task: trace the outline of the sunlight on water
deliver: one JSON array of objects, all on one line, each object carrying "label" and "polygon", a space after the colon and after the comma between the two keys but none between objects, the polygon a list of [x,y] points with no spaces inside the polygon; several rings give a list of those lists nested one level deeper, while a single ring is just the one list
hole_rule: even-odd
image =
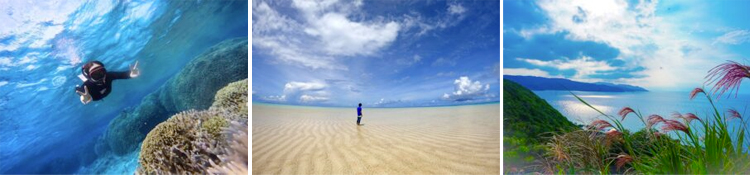
[{"label": "sunlight on water", "polygon": [[[581,98],[615,98],[615,96],[607,95],[577,95]],[[573,97],[574,99],[574,96],[572,95],[567,95],[569,97]]]},{"label": "sunlight on water", "polygon": [[[590,107],[576,100],[575,101],[571,100],[564,100],[559,102],[558,100],[557,105],[563,108],[559,111],[564,114],[576,114],[578,115],[566,116],[573,121],[580,123],[589,123],[594,120],[600,118],[598,117],[602,115]],[[602,105],[591,105],[594,107],[604,113],[607,114],[615,112],[616,108],[610,106]]]}]

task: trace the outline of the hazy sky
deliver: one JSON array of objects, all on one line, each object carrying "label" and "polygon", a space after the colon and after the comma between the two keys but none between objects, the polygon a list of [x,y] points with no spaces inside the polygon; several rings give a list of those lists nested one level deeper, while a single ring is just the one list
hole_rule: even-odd
[{"label": "hazy sky", "polygon": [[[641,86],[654,91],[689,91],[693,88],[702,86],[709,69],[728,60],[749,64],[750,23],[746,21],[750,13],[750,1],[607,1],[603,0],[591,1],[528,1],[512,0],[504,2],[503,13],[504,17],[503,36],[503,74],[530,75],[548,77],[562,77],[585,82],[602,82],[623,83]],[[745,87],[739,90],[747,92],[750,88]]]},{"label": "hazy sky", "polygon": [[358,102],[368,106],[420,106],[447,105],[493,101],[499,101],[500,49],[500,2],[483,0],[475,1],[407,1],[402,0],[348,1],[327,0],[318,2],[304,1],[253,1],[252,24],[253,43],[252,62],[253,100],[273,103],[332,106],[355,106]]}]

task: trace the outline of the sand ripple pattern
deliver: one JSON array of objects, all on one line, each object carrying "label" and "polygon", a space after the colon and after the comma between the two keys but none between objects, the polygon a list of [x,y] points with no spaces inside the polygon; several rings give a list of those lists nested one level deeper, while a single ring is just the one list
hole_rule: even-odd
[{"label": "sand ripple pattern", "polygon": [[363,126],[356,126],[356,108],[330,108],[298,107],[258,104],[254,104],[252,112],[252,174],[499,174],[500,162],[500,149],[499,104],[446,107],[378,109],[364,108]]}]

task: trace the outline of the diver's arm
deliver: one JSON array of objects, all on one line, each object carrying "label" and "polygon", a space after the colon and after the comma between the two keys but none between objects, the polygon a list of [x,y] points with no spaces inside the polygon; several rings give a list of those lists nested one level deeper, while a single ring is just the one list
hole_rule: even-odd
[{"label": "diver's arm", "polygon": [[130,66],[130,70],[125,72],[111,72],[107,73],[107,76],[114,80],[115,79],[124,79],[135,78],[139,76],[140,74],[140,72],[138,68],[137,69],[138,63],[138,61],[137,60],[133,66]]},{"label": "diver's arm", "polygon": [[126,71],[122,72],[107,72],[107,78],[110,79],[114,80],[117,79],[127,79],[131,78],[130,75],[130,71]]}]

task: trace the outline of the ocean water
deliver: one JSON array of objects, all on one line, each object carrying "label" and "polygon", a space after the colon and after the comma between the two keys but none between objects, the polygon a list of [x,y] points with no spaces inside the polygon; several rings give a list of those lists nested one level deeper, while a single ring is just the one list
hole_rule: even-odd
[{"label": "ocean water", "polygon": [[[0,174],[32,173],[37,174],[105,173],[132,174],[137,164],[137,151],[123,157],[110,154],[97,154],[93,148],[107,129],[107,125],[122,111],[138,105],[143,97],[157,89],[177,73],[193,58],[211,46],[226,39],[248,36],[248,1],[222,0],[218,1],[198,0],[114,0],[28,1],[0,0],[0,84]],[[135,79],[114,81],[111,95],[102,100],[82,105],[73,89],[80,81],[77,76],[83,63],[93,60],[103,61],[108,71],[127,71],[130,64],[138,60],[141,75]]]},{"label": "ocean water", "polygon": [[[623,107],[630,107],[646,116],[656,114],[671,120],[673,112],[686,113],[690,112],[695,114],[702,119],[711,118],[714,111],[710,104],[703,94],[698,95],[690,101],[689,96],[690,92],[594,92],[572,91],[578,96],[602,112],[619,118],[617,114]],[[535,94],[544,99],[552,106],[574,123],[583,124],[587,124],[596,119],[607,119],[594,110],[582,103],[567,91],[534,91]],[[720,113],[724,116],[728,109],[735,109],[743,116],[750,113],[750,94],[739,94],[736,98],[734,94],[728,97],[725,93],[718,101],[713,95],[714,102]],[[629,114],[622,123],[628,130],[635,131],[639,130],[645,127],[641,121],[632,114]],[[740,120],[734,120],[734,122],[730,122],[730,126],[737,126]]]}]

